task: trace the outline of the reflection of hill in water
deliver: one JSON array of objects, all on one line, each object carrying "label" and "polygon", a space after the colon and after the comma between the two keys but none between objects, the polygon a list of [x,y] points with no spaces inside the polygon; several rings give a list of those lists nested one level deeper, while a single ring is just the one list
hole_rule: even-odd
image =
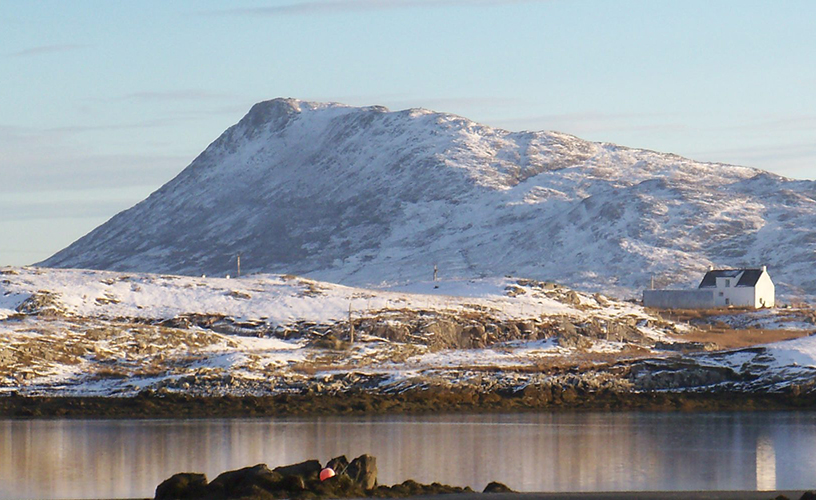
[{"label": "reflection of hill in water", "polygon": [[341,454],[354,456],[367,452],[377,456],[381,483],[389,484],[412,478],[422,482],[437,481],[481,489],[489,480],[498,480],[523,491],[702,490],[802,489],[812,486],[812,472],[816,466],[812,451],[816,442],[816,415],[799,413],[636,414],[558,413],[548,414],[358,418],[325,418],[294,420],[88,421],[0,421],[0,498],[36,497],[40,498],[151,497],[157,484],[177,471],[201,471],[213,478],[222,471],[259,463],[278,465],[314,458],[324,461]]}]

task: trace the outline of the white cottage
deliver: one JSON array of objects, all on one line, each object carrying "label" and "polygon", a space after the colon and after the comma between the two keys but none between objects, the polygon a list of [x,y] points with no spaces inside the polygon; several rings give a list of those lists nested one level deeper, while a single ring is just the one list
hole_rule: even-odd
[{"label": "white cottage", "polygon": [[775,306],[775,288],[765,265],[759,269],[734,269],[710,270],[706,274],[697,289],[713,290],[714,307],[731,306],[737,306],[759,308]]},{"label": "white cottage", "polygon": [[775,306],[775,288],[765,266],[758,269],[728,269],[716,270],[712,269],[706,273],[697,289],[687,290],[644,290],[643,295],[643,302],[645,306],[663,309],[702,309],[733,306],[759,308]]}]

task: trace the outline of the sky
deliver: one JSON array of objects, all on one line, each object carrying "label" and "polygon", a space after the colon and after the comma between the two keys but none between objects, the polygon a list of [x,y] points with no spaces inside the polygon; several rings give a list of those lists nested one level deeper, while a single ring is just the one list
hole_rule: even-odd
[{"label": "sky", "polygon": [[408,0],[156,1],[0,1],[0,265],[26,265],[45,259],[119,212],[134,205],[177,174],[256,102],[282,96],[359,105],[384,105],[392,109],[419,107],[458,114],[488,125],[513,130],[557,130],[587,139],[680,154],[698,160],[753,166],[793,178],[816,179],[816,1],[687,0]]}]

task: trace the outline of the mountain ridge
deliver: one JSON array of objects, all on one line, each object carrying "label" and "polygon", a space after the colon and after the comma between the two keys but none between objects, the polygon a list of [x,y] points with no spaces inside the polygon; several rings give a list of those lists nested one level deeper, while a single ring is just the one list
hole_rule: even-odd
[{"label": "mountain ridge", "polygon": [[657,276],[659,285],[690,286],[710,265],[730,267],[768,265],[780,292],[789,296],[816,295],[816,277],[808,270],[816,252],[816,182],[792,180],[754,168],[693,161],[676,155],[589,141],[557,132],[512,132],[483,125],[455,115],[416,108],[393,112],[381,106],[357,107],[284,98],[258,103],[239,121],[208,146],[187,168],[140,203],[121,213],[45,261],[41,265],[197,275],[232,273],[239,252],[245,272],[293,273],[357,286],[428,279],[435,264],[446,277],[480,277],[510,274],[562,282],[569,286],[631,296]]}]

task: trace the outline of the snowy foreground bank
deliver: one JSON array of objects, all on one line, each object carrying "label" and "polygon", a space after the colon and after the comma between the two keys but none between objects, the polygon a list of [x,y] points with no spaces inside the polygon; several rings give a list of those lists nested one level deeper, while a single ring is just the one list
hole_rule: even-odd
[{"label": "snowy foreground bank", "polygon": [[[255,275],[232,279],[35,268],[0,268],[0,394],[39,396],[134,396],[142,392],[199,396],[357,393],[393,394],[430,389],[468,390],[481,394],[524,391],[542,401],[591,393],[711,392],[811,394],[816,390],[816,335],[810,311],[733,313],[726,311],[706,322],[677,322],[632,303],[578,292],[550,283],[513,278],[417,283],[374,290],[348,287],[291,276]],[[742,327],[758,338],[792,340],[722,350],[719,339],[739,337]],[[697,340],[716,323],[722,332]]]}]

